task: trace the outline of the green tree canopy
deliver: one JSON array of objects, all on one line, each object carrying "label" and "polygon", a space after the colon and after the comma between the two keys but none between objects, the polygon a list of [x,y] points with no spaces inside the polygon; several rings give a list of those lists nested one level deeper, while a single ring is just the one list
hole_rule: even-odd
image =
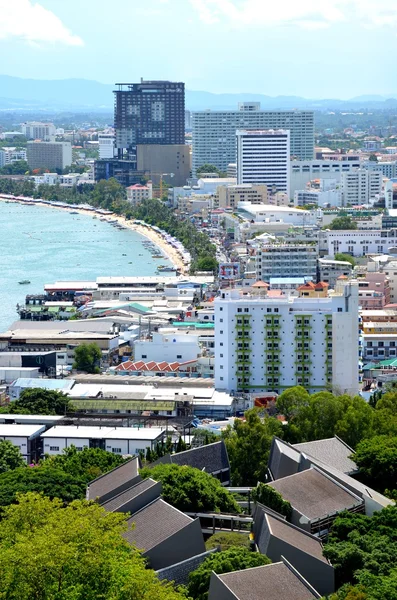
[{"label": "green tree canopy", "polygon": [[25,466],[25,462],[18,448],[8,440],[0,440],[0,474],[17,468]]},{"label": "green tree canopy", "polygon": [[333,219],[333,220],[327,228],[333,230],[356,230],[357,228],[357,223],[349,216],[340,216]]},{"label": "green tree canopy", "polygon": [[292,513],[292,507],[289,501],[284,500],[280,493],[269,485],[260,482],[257,487],[252,490],[252,496],[255,501],[265,506],[286,517],[288,521],[291,521]]},{"label": "green tree canopy", "polygon": [[188,590],[188,594],[195,600],[207,600],[211,576],[212,571],[219,574],[261,566],[272,563],[267,556],[258,553],[254,553],[243,547],[232,547],[225,551],[214,553],[206,558],[198,568],[189,575]]},{"label": "green tree canopy", "polygon": [[0,550],[1,558],[0,581],[0,597],[12,600],[52,599],[57,600],[182,600],[182,596],[168,584],[159,581],[153,571],[145,568],[145,563],[139,552],[128,544],[122,536],[127,527],[125,514],[107,512],[97,504],[77,501],[64,508],[61,501],[48,499],[38,494],[31,493],[24,496],[18,496],[16,504],[5,509],[0,527]]},{"label": "green tree canopy", "polygon": [[335,256],[335,260],[338,261],[342,261],[349,262],[354,268],[355,264],[355,261],[353,257],[351,255],[342,253],[336,253]]},{"label": "green tree canopy", "polygon": [[278,397],[276,403],[277,410],[286,417],[287,421],[298,412],[309,405],[310,397],[308,392],[301,386],[296,386],[288,389],[281,393]]},{"label": "green tree canopy", "polygon": [[99,373],[99,367],[102,354],[99,346],[95,343],[83,343],[75,348],[74,357],[74,361],[73,368],[90,373]]},{"label": "green tree canopy", "polygon": [[162,485],[162,495],[165,500],[175,507],[184,512],[199,512],[206,511],[226,513],[239,513],[240,509],[234,498],[221,484],[217,479],[206,473],[198,469],[187,466],[181,466],[173,464],[160,464],[151,468],[147,467],[139,472],[144,479],[150,477],[157,481],[161,481]]},{"label": "green tree canopy", "polygon": [[67,503],[77,499],[85,498],[86,481],[82,478],[71,475],[58,468],[47,466],[37,466],[33,467],[25,466],[0,474],[0,507],[5,507],[15,502],[18,493],[41,492],[52,499],[56,497]]},{"label": "green tree canopy", "polygon": [[200,258],[199,258],[196,263],[196,270],[199,271],[207,271],[216,272],[218,267],[218,264],[217,259],[211,256],[204,256]]},{"label": "green tree canopy", "polygon": [[220,175],[221,171],[214,165],[212,164],[206,163],[199,167],[196,171],[198,177],[202,173],[214,173]]},{"label": "green tree canopy", "polygon": [[126,461],[120,456],[99,448],[88,448],[78,451],[74,445],[64,449],[63,454],[47,457],[40,464],[46,468],[50,467],[62,470],[63,472],[79,479],[83,479],[87,483],[113,469]]},{"label": "green tree canopy", "polygon": [[55,390],[49,390],[42,388],[27,388],[22,391],[19,398],[11,403],[1,410],[1,412],[19,414],[64,415],[70,409],[70,399],[64,394]]},{"label": "green tree canopy", "polygon": [[353,458],[360,470],[360,475],[364,477],[366,483],[370,486],[382,492],[386,489],[391,489],[397,486],[397,436],[383,436],[385,435],[363,440],[358,444],[355,452]]},{"label": "green tree canopy", "polygon": [[272,439],[276,435],[282,438],[283,432],[283,426],[276,418],[268,417],[261,418],[257,409],[250,409],[245,414],[245,422],[238,419],[234,421],[233,427],[229,427],[222,433],[227,449],[231,466],[231,472],[232,480],[234,485],[255,485],[261,480],[266,478],[268,461]]}]

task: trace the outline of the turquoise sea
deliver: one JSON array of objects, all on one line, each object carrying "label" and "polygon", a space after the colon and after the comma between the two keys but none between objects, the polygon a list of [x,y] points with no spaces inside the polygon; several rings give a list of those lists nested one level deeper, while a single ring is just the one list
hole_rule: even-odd
[{"label": "turquoise sea", "polygon": [[[52,283],[58,280],[94,280],[99,276],[132,276],[155,275],[157,265],[166,263],[166,257],[160,260],[152,258],[151,254],[141,243],[147,239],[132,230],[119,230],[111,225],[89,216],[77,214],[72,215],[67,211],[37,205],[31,206],[0,201],[0,331],[4,331],[14,321],[18,319],[16,303],[24,303],[26,294],[43,293],[44,283]],[[21,285],[17,282],[26,279],[32,282],[28,285]]]}]

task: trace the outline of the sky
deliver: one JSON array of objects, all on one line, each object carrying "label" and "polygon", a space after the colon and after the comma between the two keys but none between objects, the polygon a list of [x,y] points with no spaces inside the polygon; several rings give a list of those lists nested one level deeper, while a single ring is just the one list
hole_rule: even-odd
[{"label": "sky", "polygon": [[48,79],[83,78],[108,83],[146,79],[166,79],[184,81],[189,90],[203,90],[216,93],[231,92],[263,93],[271,96],[296,95],[311,98],[350,98],[364,94],[397,95],[397,79],[395,75],[395,58],[397,54],[397,0],[180,0],[18,0],[0,0],[0,73],[25,78]]}]

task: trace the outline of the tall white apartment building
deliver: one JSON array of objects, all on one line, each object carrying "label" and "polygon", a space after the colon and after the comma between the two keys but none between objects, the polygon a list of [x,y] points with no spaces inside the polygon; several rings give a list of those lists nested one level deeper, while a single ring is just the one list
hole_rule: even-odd
[{"label": "tall white apartment building", "polygon": [[327,255],[332,258],[338,253],[349,254],[352,256],[365,256],[368,254],[384,254],[389,253],[390,249],[397,246],[397,229],[388,229],[380,230],[326,230],[325,235],[326,235]]},{"label": "tall white apartment building", "polygon": [[237,184],[266,184],[270,190],[281,191],[289,194],[290,141],[290,132],[286,130],[236,130],[237,156]]},{"label": "tall white apartment building", "polygon": [[294,206],[303,206],[313,204],[320,207],[328,204],[333,207],[338,207],[342,206],[342,192],[338,189],[333,189],[323,190],[310,188],[310,189],[297,190],[294,194]]},{"label": "tall white apartment building", "polygon": [[236,163],[236,147],[235,138],[237,129],[285,129],[290,131],[290,145],[291,155],[301,160],[312,160],[314,156],[314,112],[294,110],[286,111],[262,111],[258,103],[239,103],[239,111],[213,111],[209,110],[192,113],[192,172],[194,177],[198,168],[207,163],[215,165],[222,171],[227,171],[229,163]]},{"label": "tall white apartment building", "polygon": [[56,133],[56,128],[53,123],[33,122],[26,122],[21,125],[21,130],[23,135],[28,139],[36,139],[44,141],[50,141]]},{"label": "tall white apartment building", "polygon": [[341,173],[350,172],[355,169],[360,168],[361,164],[359,161],[321,160],[292,160],[290,164],[290,188],[291,198],[293,198],[295,191],[304,189],[309,182],[315,179],[319,179],[326,180],[330,179],[335,180],[336,184],[340,183]]},{"label": "tall white apartment building", "polygon": [[99,153],[99,159],[110,159],[114,158],[115,148],[115,138],[114,134],[106,133],[98,133]]},{"label": "tall white apartment building", "polygon": [[257,280],[269,282],[270,278],[291,277],[300,277],[311,278],[314,282],[317,277],[317,249],[315,244],[273,243],[269,243],[257,248],[255,260]]},{"label": "tall white apartment building", "polygon": [[358,393],[359,372],[358,287],[356,283],[339,281],[335,291],[329,293],[329,297],[315,298],[288,297],[282,298],[257,297],[253,295],[245,295],[238,289],[224,291],[215,301],[215,384],[217,389],[238,392],[260,393],[270,391],[281,392],[285,389],[297,385],[302,385],[312,392],[330,388],[350,394]]},{"label": "tall white apartment building", "polygon": [[370,171],[366,169],[355,169],[350,172],[344,173],[341,174],[341,189],[343,197],[343,205],[345,206],[363,204],[368,204],[370,199],[374,198],[381,193],[383,176],[381,172],[377,171]]},{"label": "tall white apartment building", "polygon": [[372,171],[377,171],[381,172],[384,177],[389,178],[393,178],[397,177],[397,161],[383,161],[379,162],[369,161],[362,164],[363,168]]},{"label": "tall white apartment building", "polygon": [[18,149],[14,147],[3,147],[0,151],[0,168],[1,168],[8,164],[19,161],[26,161],[26,149]]}]

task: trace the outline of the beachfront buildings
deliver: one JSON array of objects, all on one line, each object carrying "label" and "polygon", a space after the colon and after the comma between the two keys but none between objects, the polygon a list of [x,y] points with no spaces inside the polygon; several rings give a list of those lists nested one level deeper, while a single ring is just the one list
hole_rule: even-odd
[{"label": "beachfront buildings", "polygon": [[56,142],[32,141],[27,143],[27,159],[28,165],[31,170],[38,169],[61,170],[61,171],[72,164],[72,148],[70,142]]},{"label": "beachfront buildings", "polygon": [[127,196],[127,201],[131,203],[132,205],[136,205],[140,203],[145,200],[152,198],[152,182],[148,181],[146,185],[138,184],[138,183],[130,186],[126,188]]},{"label": "beachfront buildings", "polygon": [[289,197],[290,144],[290,130],[253,130],[239,129],[236,133],[237,155],[237,184],[265,184],[273,192],[285,192]]},{"label": "beachfront buildings", "polygon": [[359,345],[358,322],[358,284],[340,280],[334,292],[329,292],[327,297],[267,297],[267,287],[260,288],[258,293],[245,294],[239,289],[224,290],[215,301],[215,384],[217,389],[238,392],[264,392],[272,390],[280,392],[291,386],[300,385],[314,392],[330,387],[352,395],[358,392],[358,353]]},{"label": "beachfront buildings", "polygon": [[314,112],[294,110],[288,111],[261,111],[259,103],[246,103],[242,102],[237,111],[213,111],[209,110],[192,113],[192,174],[196,174],[197,169],[206,163],[211,163],[222,171],[226,172],[230,163],[236,163],[236,130],[241,129],[285,129],[290,131],[290,145],[291,155],[301,160],[312,160],[314,155]]}]

